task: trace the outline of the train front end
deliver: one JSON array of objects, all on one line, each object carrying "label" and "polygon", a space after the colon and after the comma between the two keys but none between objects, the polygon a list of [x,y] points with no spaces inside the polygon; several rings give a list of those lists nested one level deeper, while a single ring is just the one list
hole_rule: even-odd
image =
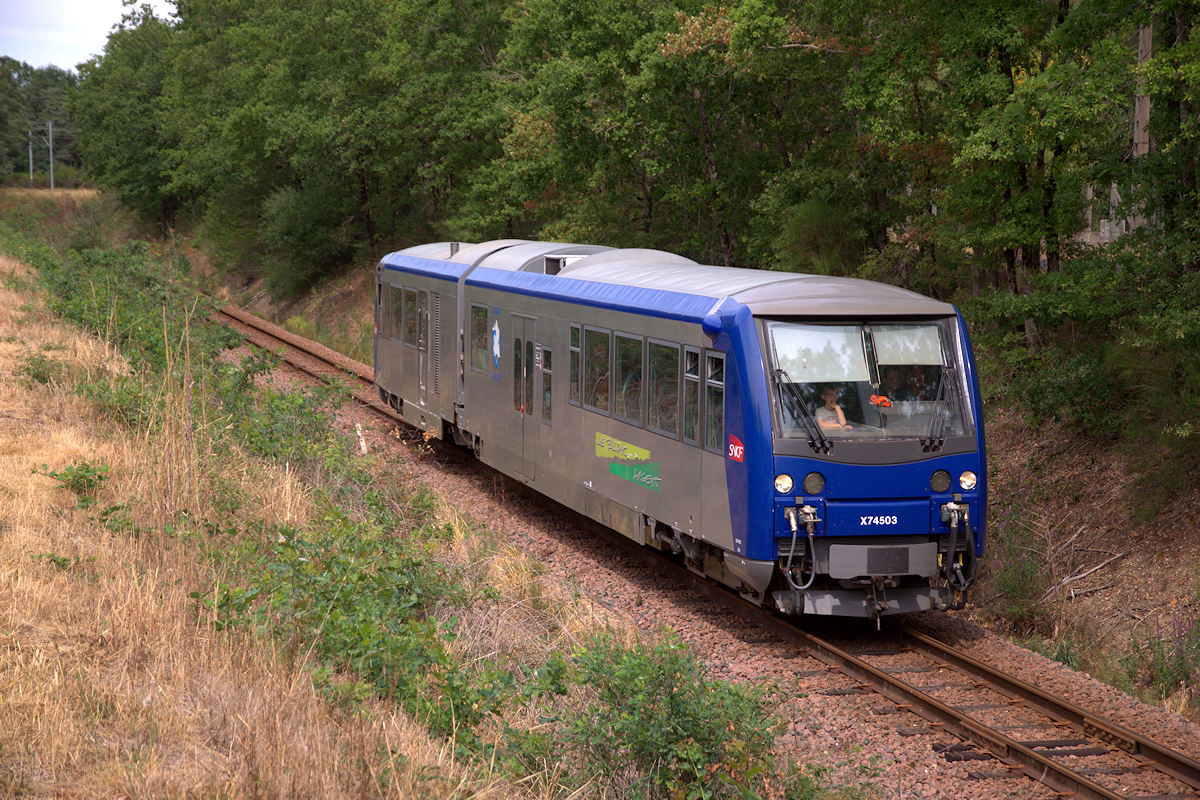
[{"label": "train front end", "polygon": [[771,532],[777,567],[770,598],[782,613],[869,617],[963,606],[983,552],[986,510],[985,456],[979,392],[968,335],[959,315],[930,318],[900,317],[810,320],[769,317],[758,321],[769,387],[773,447],[774,487]]}]

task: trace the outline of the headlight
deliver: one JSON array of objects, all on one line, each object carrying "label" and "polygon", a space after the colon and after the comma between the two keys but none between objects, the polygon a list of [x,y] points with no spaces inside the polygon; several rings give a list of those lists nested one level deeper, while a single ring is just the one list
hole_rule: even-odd
[{"label": "headlight", "polygon": [[794,482],[791,476],[787,474],[781,474],[775,477],[774,485],[776,490],[779,494],[789,494],[792,490],[794,486]]},{"label": "headlight", "polygon": [[960,476],[959,481],[961,488],[968,491],[974,489],[977,483],[977,475],[972,471],[968,470],[963,472]]},{"label": "headlight", "polygon": [[949,472],[945,470],[938,470],[931,476],[930,487],[934,493],[943,493],[949,490],[951,482],[951,476]]},{"label": "headlight", "polygon": [[805,476],[803,484],[804,491],[808,495],[817,495],[821,493],[825,487],[825,479],[823,475],[817,472],[812,472]]}]

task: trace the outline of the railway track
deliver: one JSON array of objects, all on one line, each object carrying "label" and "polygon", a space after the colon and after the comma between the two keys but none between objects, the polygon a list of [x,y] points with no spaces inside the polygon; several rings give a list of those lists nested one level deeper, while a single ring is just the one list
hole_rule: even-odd
[{"label": "railway track", "polygon": [[[933,732],[957,739],[938,746],[945,760],[971,762],[977,766],[968,776],[982,780],[1027,777],[1048,787],[1056,796],[1118,800],[1179,800],[1200,797],[1200,763],[1100,715],[1079,707],[974,658],[949,643],[904,625],[891,625],[882,635],[847,639],[823,638],[743,601],[678,564],[596,525],[597,534],[609,537],[612,545],[640,558],[653,558],[656,569],[668,571],[672,580],[685,584],[794,646],[800,655],[807,655],[854,682],[849,688],[833,691],[842,694],[874,692],[892,701],[897,712],[910,712],[925,722],[911,732]],[[287,362],[320,381],[350,379],[353,397],[392,423],[404,421],[375,392],[371,368],[236,308],[228,307],[216,313],[217,320],[232,327],[253,344],[281,354]]]}]

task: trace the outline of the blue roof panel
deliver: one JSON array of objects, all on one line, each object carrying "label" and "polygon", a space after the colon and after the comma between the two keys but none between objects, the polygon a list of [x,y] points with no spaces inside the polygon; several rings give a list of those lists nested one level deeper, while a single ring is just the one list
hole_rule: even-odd
[{"label": "blue roof panel", "polygon": [[700,322],[713,310],[719,298],[658,289],[573,279],[557,275],[496,270],[479,267],[466,278],[467,285],[562,301],[683,321]]},{"label": "blue roof panel", "polygon": [[461,275],[469,269],[469,265],[451,261],[437,260],[408,255],[398,252],[388,254],[382,258],[380,263],[384,268],[421,275],[425,275],[446,280],[457,282]]}]

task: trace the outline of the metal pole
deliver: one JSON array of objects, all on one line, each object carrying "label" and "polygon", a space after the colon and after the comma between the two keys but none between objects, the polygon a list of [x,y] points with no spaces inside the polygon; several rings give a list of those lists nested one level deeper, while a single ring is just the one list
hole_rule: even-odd
[{"label": "metal pole", "polygon": [[30,186],[31,190],[34,186],[34,177],[33,154],[33,142],[32,131],[30,128],[29,133],[29,164]]},{"label": "metal pole", "polygon": [[48,120],[49,145],[50,167],[50,187],[52,191],[54,188],[54,167],[53,144],[53,135],[52,120]]}]

